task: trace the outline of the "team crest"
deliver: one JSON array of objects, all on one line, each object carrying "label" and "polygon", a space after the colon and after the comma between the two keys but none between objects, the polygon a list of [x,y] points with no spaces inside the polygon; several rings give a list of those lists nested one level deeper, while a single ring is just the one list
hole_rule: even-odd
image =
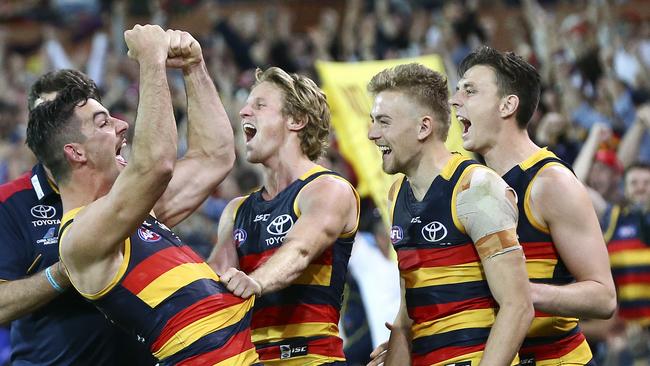
[{"label": "team crest", "polygon": [[155,232],[145,228],[141,227],[137,230],[138,234],[138,235],[143,241],[148,242],[156,242],[160,240],[161,240],[161,236]]}]

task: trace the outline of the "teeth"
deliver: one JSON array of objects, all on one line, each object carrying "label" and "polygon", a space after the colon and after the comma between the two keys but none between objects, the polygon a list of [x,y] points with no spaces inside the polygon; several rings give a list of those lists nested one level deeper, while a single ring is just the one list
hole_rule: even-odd
[{"label": "teeth", "polygon": [[387,146],[378,146],[380,150],[382,153],[383,154],[387,154],[391,152],[392,150]]},{"label": "teeth", "polygon": [[457,116],[457,120],[462,123],[467,124],[471,124],[471,122],[466,118],[461,116]]},{"label": "teeth", "polygon": [[256,131],[255,125],[254,127],[251,123],[245,122],[247,123],[243,123],[243,127],[244,131],[248,133],[252,133]]}]

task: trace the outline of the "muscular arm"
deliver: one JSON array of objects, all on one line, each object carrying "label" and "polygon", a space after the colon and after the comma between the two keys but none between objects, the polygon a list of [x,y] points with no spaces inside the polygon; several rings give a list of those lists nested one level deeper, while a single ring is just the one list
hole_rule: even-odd
[{"label": "muscular arm", "polygon": [[400,308],[395,320],[389,339],[385,365],[387,366],[394,365],[402,365],[410,363],[411,346],[412,336],[411,329],[412,321],[408,315],[405,298],[405,285],[403,279],[401,282],[401,297]]},{"label": "muscular arm", "polygon": [[[41,271],[29,277],[23,279],[8,281],[0,280],[0,325],[8,323],[23,316],[32,312],[56,298],[59,294],[50,284],[45,276],[45,271]],[[60,270],[58,262],[51,266],[51,273],[57,283],[63,288],[68,288],[70,283],[66,275]]]},{"label": "muscular arm", "polygon": [[458,194],[457,201],[458,217],[477,248],[491,293],[500,306],[488,338],[481,365],[509,365],[514,358],[526,334],[534,315],[524,257],[516,236],[517,211],[515,198],[504,181],[493,172],[483,168],[475,168],[471,174],[469,187]]},{"label": "muscular arm", "polygon": [[[228,117],[204,62],[199,44],[185,32],[181,32],[183,37],[190,37],[178,42],[184,42],[180,48],[187,44],[190,49],[200,61],[183,69],[187,97],[188,127],[188,149],[185,155],[175,166],[173,177],[164,193],[154,208],[157,218],[171,228],[191,214],[214,190],[232,168],[235,159],[233,131]],[[174,39],[172,34],[172,44]]]},{"label": "muscular arm", "polygon": [[299,277],[311,262],[321,254],[342,234],[356,228],[358,213],[357,198],[352,189],[347,182],[332,177],[324,176],[313,181],[301,192],[297,198],[301,215],[286,236],[282,246],[270,257],[268,261],[250,274],[251,278],[260,284],[262,294],[273,292],[286,287]]},{"label": "muscular arm", "polygon": [[540,172],[531,189],[531,203],[533,212],[541,222],[547,225],[560,257],[575,279],[574,283],[560,286],[543,284],[531,284],[534,305],[536,309],[559,315],[586,318],[609,318],[614,312],[616,305],[616,296],[605,243],[593,208],[586,190],[568,170],[562,167],[552,166]]},{"label": "muscular arm", "polygon": [[245,197],[239,197],[230,201],[223,211],[219,222],[217,243],[215,245],[207,261],[213,270],[218,274],[223,274],[230,268],[239,268],[238,257],[233,238],[234,216],[237,208]]},{"label": "muscular arm", "polygon": [[[90,204],[76,216],[75,221],[61,240],[61,255],[68,269],[72,266],[79,270],[96,263],[108,260],[120,250],[122,241],[140,225],[151,210],[170,180],[176,158],[176,131],[165,67],[165,59],[158,55],[148,56],[136,53],[129,44],[131,57],[139,57],[140,69],[140,101],[138,107],[133,146],[133,159],[116,180],[108,194]],[[126,42],[141,42],[140,46],[156,47],[150,44],[157,38],[164,37],[165,33],[158,27],[159,33],[147,26],[143,27],[136,26],[134,30],[125,32]],[[136,33],[144,28],[151,33]],[[141,38],[135,40],[128,35]],[[137,52],[145,52],[140,47]],[[156,41],[167,43],[164,39]]]}]

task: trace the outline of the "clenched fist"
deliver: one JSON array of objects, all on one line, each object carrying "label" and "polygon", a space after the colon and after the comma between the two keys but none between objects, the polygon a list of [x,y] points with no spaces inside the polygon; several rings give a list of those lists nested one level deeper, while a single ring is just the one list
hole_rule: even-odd
[{"label": "clenched fist", "polygon": [[166,64],[168,67],[186,69],[190,68],[191,66],[200,64],[203,60],[202,50],[199,42],[194,39],[192,35],[187,32],[178,30],[167,30],[166,32],[169,37],[169,44]]},{"label": "clenched fist", "polygon": [[124,32],[125,41],[129,49],[128,56],[141,64],[146,63],[164,63],[167,57],[169,46],[169,35],[157,25],[146,25],[142,26],[137,24],[130,30]]}]

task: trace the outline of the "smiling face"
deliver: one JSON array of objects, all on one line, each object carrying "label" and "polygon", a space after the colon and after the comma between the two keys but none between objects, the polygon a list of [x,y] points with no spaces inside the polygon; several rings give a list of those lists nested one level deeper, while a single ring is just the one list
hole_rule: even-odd
[{"label": "smiling face", "polygon": [[648,209],[650,206],[650,168],[644,167],[637,168],[631,168],[625,175],[625,191],[627,199],[634,205]]},{"label": "smiling face", "polygon": [[462,125],[462,132],[463,146],[466,150],[479,153],[483,155],[495,145],[502,125],[500,115],[500,109],[503,99],[499,94],[495,72],[492,68],[482,65],[476,65],[467,70],[458,84],[455,93],[449,102],[456,109],[457,119]]},{"label": "smiling face", "polygon": [[253,88],[246,102],[245,106],[241,109],[240,114],[242,126],[246,143],[246,160],[252,163],[263,163],[277,152],[286,138],[286,129],[285,127],[288,117],[283,116],[282,112],[283,104],[283,93],[278,87],[269,82],[262,82]]},{"label": "smiling face", "polygon": [[85,104],[76,107],[72,118],[77,118],[81,123],[81,132],[87,138],[83,143],[67,144],[63,147],[66,154],[78,154],[83,151],[85,162],[88,166],[100,172],[110,182],[114,181],[127,164],[126,160],[121,155],[121,150],[126,144],[126,135],[128,128],[128,123],[119,119],[110,116],[109,112],[96,99],[88,99]]},{"label": "smiling face", "polygon": [[419,113],[421,108],[413,102],[402,92],[386,90],[376,95],[371,113],[371,124],[368,136],[379,148],[382,154],[382,168],[387,174],[403,173],[409,175],[413,167],[417,166],[421,149],[421,139],[417,136],[420,129],[419,116],[423,113]]}]

